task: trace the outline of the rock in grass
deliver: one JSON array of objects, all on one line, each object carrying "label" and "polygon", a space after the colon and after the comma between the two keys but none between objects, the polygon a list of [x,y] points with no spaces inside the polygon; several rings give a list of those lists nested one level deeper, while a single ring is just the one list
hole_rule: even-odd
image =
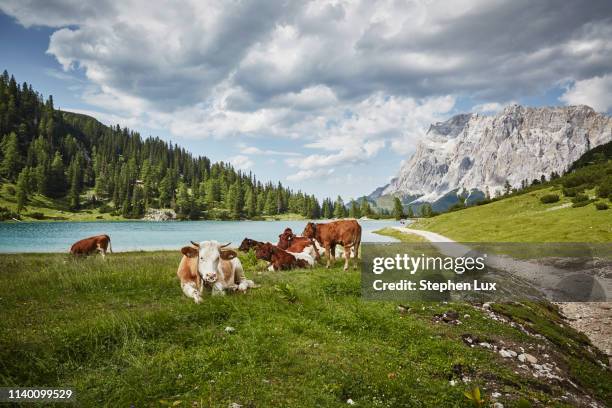
[{"label": "rock in grass", "polygon": [[235,331],[236,329],[234,327],[228,326],[226,327],[225,328],[225,332],[230,333],[236,332]]},{"label": "rock in grass", "polygon": [[517,356],[517,353],[511,350],[505,349],[501,349],[499,352],[500,355],[504,358],[513,358]]},{"label": "rock in grass", "polygon": [[536,364],[538,361],[536,357],[530,354],[526,353],[521,353],[523,354],[518,355],[518,359],[522,362],[528,362],[532,364]]}]

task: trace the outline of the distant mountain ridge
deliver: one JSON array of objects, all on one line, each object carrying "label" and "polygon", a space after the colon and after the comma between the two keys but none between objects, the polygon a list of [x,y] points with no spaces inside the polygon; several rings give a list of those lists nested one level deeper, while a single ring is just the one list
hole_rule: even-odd
[{"label": "distant mountain ridge", "polygon": [[507,179],[512,187],[520,187],[522,183],[555,173],[561,174],[588,150],[612,140],[612,117],[598,113],[588,106],[540,107],[536,108],[511,105],[495,115],[463,114],[454,116],[448,120],[431,125],[424,139],[419,142],[414,153],[387,186],[375,190],[369,197],[373,200],[389,195],[410,196],[412,202],[435,202],[442,199],[451,205],[453,200],[448,200],[449,195],[464,192],[481,195],[488,190],[491,195],[503,189]]}]

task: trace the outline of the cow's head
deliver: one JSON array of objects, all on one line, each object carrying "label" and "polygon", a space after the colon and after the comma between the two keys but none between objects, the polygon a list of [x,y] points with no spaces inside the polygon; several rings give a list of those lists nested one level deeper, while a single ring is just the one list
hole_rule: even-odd
[{"label": "cow's head", "polygon": [[279,235],[279,241],[277,246],[282,249],[286,249],[291,245],[291,241],[295,236],[292,231],[291,228],[286,228],[283,233]]},{"label": "cow's head", "polygon": [[246,238],[242,241],[242,242],[238,249],[241,251],[248,251],[252,248],[256,247],[259,243],[258,241],[252,239]]},{"label": "cow's head", "polygon": [[269,243],[263,243],[259,244],[256,248],[256,256],[258,259],[262,259],[267,261],[271,261],[272,259],[273,249],[273,245],[268,242]]},{"label": "cow's head", "polygon": [[222,245],[216,241],[204,241],[197,243],[191,241],[193,247],[189,246],[183,247],[181,251],[185,256],[191,257],[198,257],[198,272],[204,281],[208,283],[213,283],[217,281],[218,267],[220,260],[230,260],[238,256],[234,250],[225,249],[230,243]]},{"label": "cow's head", "polygon": [[316,233],[316,224],[309,222],[306,226],[302,234],[305,237],[312,239],[316,239],[315,235]]}]

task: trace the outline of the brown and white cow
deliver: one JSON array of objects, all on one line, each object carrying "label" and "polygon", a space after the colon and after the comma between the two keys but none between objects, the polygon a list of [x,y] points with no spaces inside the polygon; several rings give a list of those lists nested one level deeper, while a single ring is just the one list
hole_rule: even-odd
[{"label": "brown and white cow", "polygon": [[305,268],[314,264],[314,260],[309,255],[290,253],[268,242],[258,245],[256,249],[256,257],[270,262],[269,270],[286,270],[296,268]]},{"label": "brown and white cow", "polygon": [[71,246],[70,251],[71,254],[76,256],[79,255],[88,255],[99,251],[103,258],[105,257],[107,250],[112,254],[112,249],[110,237],[105,234],[103,235],[93,236],[78,241]]},{"label": "brown and white cow", "polygon": [[[351,249],[354,249],[354,259],[358,258],[359,247],[361,240],[361,227],[356,220],[340,220],[327,223],[314,223],[310,222],[305,226],[302,236],[314,239],[325,248],[327,259],[327,265],[328,269],[331,263],[335,261],[335,245],[341,245],[344,249],[344,255],[345,261],[344,270],[348,270]],[[355,269],[357,264],[354,264]]]},{"label": "brown and white cow", "polygon": [[226,248],[229,244],[222,245],[216,241],[205,241],[198,243],[192,242],[192,246],[185,246],[180,250],[183,255],[177,271],[177,275],[181,282],[181,287],[185,295],[192,299],[198,304],[202,299],[202,293],[205,287],[211,289],[213,295],[224,295],[226,290],[244,292],[249,288],[257,287],[253,281],[246,279],[242,265],[235,251]]},{"label": "brown and white cow", "polygon": [[297,236],[292,232],[291,228],[286,228],[283,233],[279,235],[279,241],[277,245],[280,248],[292,253],[305,253],[311,256],[315,261],[319,261],[320,255],[315,243],[313,239],[305,237]]}]

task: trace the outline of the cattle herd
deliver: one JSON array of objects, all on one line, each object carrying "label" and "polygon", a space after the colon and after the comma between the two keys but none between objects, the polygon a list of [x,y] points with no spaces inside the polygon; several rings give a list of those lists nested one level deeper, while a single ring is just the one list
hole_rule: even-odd
[{"label": "cattle herd", "polygon": [[[276,245],[247,238],[243,240],[238,250],[247,252],[253,249],[257,258],[269,262],[268,269],[276,271],[297,268],[308,268],[317,264],[321,257],[320,252],[324,251],[327,259],[326,266],[329,267],[335,260],[337,246],[341,245],[345,261],[344,270],[348,269],[351,255],[353,255],[355,268],[361,241],[361,227],[356,220],[339,220],[327,223],[308,223],[301,236],[296,236],[290,228],[286,228],[279,236],[279,240]],[[230,243],[224,244],[211,240],[198,243],[191,241],[191,245],[181,248],[182,257],[177,272],[184,294],[198,303],[202,300],[203,290],[209,290],[214,294],[223,294],[227,291],[245,292],[250,288],[257,287],[252,280],[246,279],[243,268],[235,250],[228,248]],[[81,240],[72,245],[70,252],[76,256],[99,252],[104,258],[107,252],[112,252],[110,237],[106,235],[100,235]]]}]

